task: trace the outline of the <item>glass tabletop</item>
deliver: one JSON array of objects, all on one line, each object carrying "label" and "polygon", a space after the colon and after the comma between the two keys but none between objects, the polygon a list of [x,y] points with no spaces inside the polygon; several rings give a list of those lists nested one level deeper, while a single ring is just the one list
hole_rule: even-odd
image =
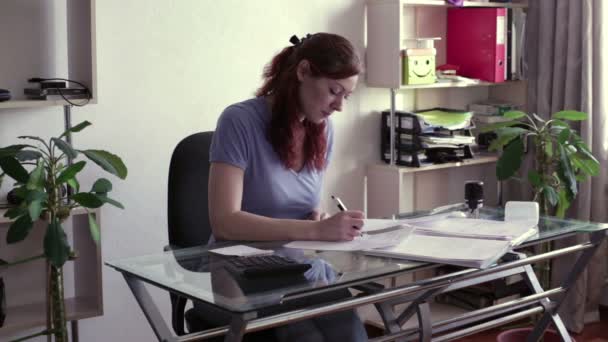
[{"label": "glass tabletop", "polygon": [[[540,216],[538,226],[538,234],[529,237],[523,244],[532,244],[564,235],[578,233],[590,233],[595,231],[608,230],[608,223],[599,223],[583,221],[571,219],[560,219],[555,217],[545,216]],[[395,219],[408,219],[433,215],[437,215],[446,214],[452,212],[467,212],[468,208],[463,204],[456,204],[437,208],[431,210],[417,211],[395,215]],[[504,208],[483,207],[478,210],[479,214],[478,218],[483,219],[504,221]]]},{"label": "glass tabletop", "polygon": [[[224,242],[208,247],[198,247],[108,261],[107,265],[133,276],[143,281],[234,312],[244,312],[261,309],[281,304],[286,299],[333,289],[344,288],[433,266],[427,263],[365,255],[360,252],[302,250],[283,247],[284,242],[229,243]],[[310,263],[311,267],[303,276],[285,277],[278,279],[248,279],[234,275],[226,269],[226,256],[210,253],[209,249],[235,244],[242,244],[263,249],[272,249],[276,254],[287,256],[300,262]],[[606,230],[608,225],[572,220],[564,220],[551,217],[542,217],[539,224],[539,234],[528,239],[525,244],[535,243],[561,235]],[[411,218],[467,210],[463,205],[454,205],[427,211],[420,211],[397,215],[396,219]],[[479,218],[495,220],[502,220],[504,216],[503,210],[494,208],[480,208]]]},{"label": "glass tabletop", "polygon": [[[416,270],[428,265],[427,263],[367,256],[360,252],[319,251],[284,248],[285,242],[251,242],[229,243],[225,242],[206,247],[196,247],[105,262],[106,264],[122,272],[128,273],[144,281],[234,312],[243,312],[256,310],[280,304],[286,297],[346,287],[380,278]],[[310,264],[311,268],[301,276],[249,278],[234,275],[226,267],[228,257],[209,252],[210,249],[234,245],[239,244],[262,249],[272,249],[274,254],[286,256],[297,261]]]}]

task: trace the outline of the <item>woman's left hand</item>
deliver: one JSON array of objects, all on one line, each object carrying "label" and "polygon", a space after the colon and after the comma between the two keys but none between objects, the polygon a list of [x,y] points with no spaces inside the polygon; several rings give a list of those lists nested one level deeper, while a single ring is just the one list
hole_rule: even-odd
[{"label": "woman's left hand", "polygon": [[309,214],[308,218],[309,220],[318,221],[328,218],[329,216],[327,213],[323,212],[319,212],[319,211],[315,209]]}]

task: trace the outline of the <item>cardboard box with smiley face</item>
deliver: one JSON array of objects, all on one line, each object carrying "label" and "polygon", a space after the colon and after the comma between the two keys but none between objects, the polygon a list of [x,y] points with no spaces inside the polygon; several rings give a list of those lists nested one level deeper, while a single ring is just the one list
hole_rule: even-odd
[{"label": "cardboard box with smiley face", "polygon": [[432,84],[436,82],[436,75],[435,71],[436,63],[435,59],[436,51],[434,48],[410,48],[405,50],[404,50],[402,58],[403,66],[403,71],[402,84],[409,85]]}]

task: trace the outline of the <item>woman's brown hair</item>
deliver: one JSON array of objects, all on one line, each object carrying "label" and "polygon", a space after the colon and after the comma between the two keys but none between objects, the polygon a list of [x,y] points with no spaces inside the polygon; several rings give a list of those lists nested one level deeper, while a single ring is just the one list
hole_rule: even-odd
[{"label": "woman's brown hair", "polygon": [[[296,71],[298,64],[303,60],[308,60],[313,77],[322,77],[334,79],[342,79],[357,75],[361,72],[362,68],[359,57],[351,43],[345,38],[335,34],[325,33],[316,33],[299,40],[294,36],[291,41],[294,45],[285,48],[273,58],[265,68],[263,73],[264,83],[256,92],[256,96],[273,96],[272,117],[267,133],[270,143],[287,169],[295,166],[296,156],[294,149],[294,128],[300,123],[297,116],[300,104],[298,95],[299,83]],[[327,144],[325,132],[326,123],[316,124],[305,119],[303,123],[305,128],[305,139],[303,147],[304,159],[304,165],[320,170],[324,169]]]}]

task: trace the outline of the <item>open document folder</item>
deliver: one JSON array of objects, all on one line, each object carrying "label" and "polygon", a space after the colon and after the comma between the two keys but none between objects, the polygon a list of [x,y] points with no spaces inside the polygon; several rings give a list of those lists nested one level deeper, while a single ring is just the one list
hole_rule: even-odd
[{"label": "open document folder", "polygon": [[485,268],[493,264],[513,246],[522,242],[531,236],[537,233],[536,222],[530,220],[502,221],[485,220],[460,217],[450,214],[431,216],[417,219],[396,221],[392,220],[366,220],[363,230],[363,236],[347,242],[297,241],[289,243],[285,247],[321,250],[360,250],[370,255],[374,255],[479,268]]}]

